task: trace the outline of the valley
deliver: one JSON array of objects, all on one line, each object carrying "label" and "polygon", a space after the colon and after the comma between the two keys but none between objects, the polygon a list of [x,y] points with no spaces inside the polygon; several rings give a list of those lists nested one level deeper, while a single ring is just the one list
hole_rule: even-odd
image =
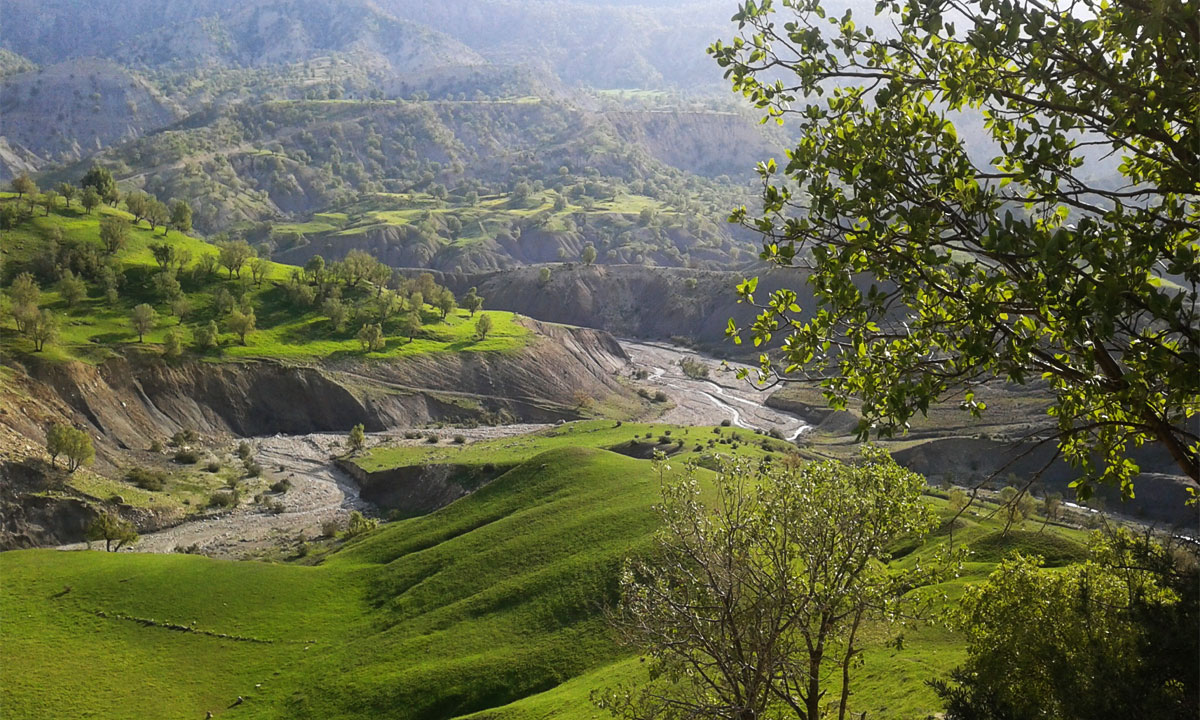
[{"label": "valley", "polygon": [[733,0],[5,0],[0,35],[0,717],[6,720],[1089,720],[1124,717],[1191,720],[1200,704],[1200,243],[1200,158],[1194,146],[1197,9],[1177,0],[1143,3],[737,2]]}]

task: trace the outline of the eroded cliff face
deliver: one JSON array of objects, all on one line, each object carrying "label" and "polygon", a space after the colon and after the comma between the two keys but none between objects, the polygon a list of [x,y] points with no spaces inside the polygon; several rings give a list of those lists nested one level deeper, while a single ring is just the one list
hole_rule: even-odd
[{"label": "eroded cliff face", "polygon": [[631,394],[615,377],[629,360],[617,342],[605,332],[581,328],[568,328],[526,320],[536,334],[530,345],[511,353],[441,353],[387,361],[368,360],[299,365],[267,360],[220,363],[186,360],[175,363],[131,354],[96,364],[33,363],[18,369],[29,396],[37,396],[41,412],[33,417],[16,407],[16,415],[0,414],[0,423],[40,444],[49,422],[68,421],[91,430],[108,450],[146,447],[152,439],[165,439],[180,429],[239,436],[347,430],[358,422],[372,430],[442,421],[483,420],[502,413],[514,420],[536,422],[578,417],[582,400],[628,402]]},{"label": "eroded cliff face", "polygon": [[[125,466],[136,464],[155,439],[164,443],[179,430],[192,430],[211,439],[320,432],[345,432],[359,422],[372,431],[437,422],[544,422],[579,418],[589,403],[604,403],[608,408],[637,407],[637,397],[617,379],[629,360],[618,343],[605,332],[525,321],[535,333],[531,343],[510,353],[443,353],[386,361],[361,360],[299,365],[267,360],[219,363],[194,360],[169,361],[132,353],[95,365],[26,360],[3,367],[3,384],[0,388],[0,548],[77,541],[96,512],[88,503],[110,500],[44,492],[61,483],[61,471],[49,470],[44,452],[45,434],[52,423],[67,423],[89,431],[96,448],[95,472],[117,478]],[[156,527],[170,519],[137,517],[139,527]]]}]

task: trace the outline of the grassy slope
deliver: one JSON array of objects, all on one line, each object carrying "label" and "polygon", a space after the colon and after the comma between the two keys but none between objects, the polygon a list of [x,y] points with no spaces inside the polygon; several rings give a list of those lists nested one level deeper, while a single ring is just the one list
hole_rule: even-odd
[{"label": "grassy slope", "polygon": [[740,428],[726,427],[684,427],[666,424],[620,423],[604,420],[570,423],[523,436],[498,439],[465,445],[434,445],[414,444],[378,446],[353,459],[356,464],[370,472],[405,466],[442,464],[511,466],[527,460],[538,453],[557,448],[577,446],[610,449],[626,446],[635,440],[640,444],[640,452],[650,452],[650,446],[664,439],[671,443],[685,441],[677,453],[671,447],[672,457],[681,460],[695,460],[703,464],[716,453],[735,449],[742,455],[757,457],[794,450],[794,445]]},{"label": "grassy slope", "polygon": [[[155,350],[178,320],[170,315],[170,306],[157,298],[150,280],[157,267],[148,246],[165,241],[192,254],[193,258],[217,252],[215,247],[197,238],[172,231],[165,236],[140,225],[131,229],[128,245],[117,255],[126,275],[118,307],[109,307],[98,287],[89,286],[89,297],[73,309],[67,308],[53,286],[43,288],[42,304],[62,316],[60,340],[45,349],[44,356],[95,361],[104,359],[112,347],[139,344],[128,320],[133,307],[143,301],[154,305],[159,314],[157,325],[144,339]],[[342,333],[333,332],[326,318],[314,309],[298,309],[289,302],[284,287],[294,267],[272,262],[270,272],[261,285],[249,284],[248,291],[257,316],[257,330],[249,335],[245,346],[223,327],[222,348],[207,353],[212,359],[250,357],[305,359],[364,354],[354,335],[358,328],[349,324]],[[384,351],[365,354],[369,357],[396,357],[435,352],[508,352],[524,346],[533,336],[511,313],[492,311],[493,330],[483,342],[474,339],[474,319],[461,309],[444,322],[434,308],[424,307],[424,328],[413,342],[397,334],[394,326],[385,326],[387,339]],[[46,217],[39,208],[33,219],[2,235],[7,264],[18,267],[43,253],[50,230],[56,226],[65,238],[99,245],[99,218],[109,214],[131,219],[127,213],[105,207],[85,216],[77,204],[68,209],[62,208]],[[223,269],[216,278],[200,284],[180,278],[193,310],[183,325],[185,346],[191,345],[193,327],[215,318],[212,297],[221,286],[236,296],[242,287],[238,279],[229,280]],[[19,351],[32,352],[32,342],[14,333],[8,324],[0,333],[0,344]],[[0,202],[15,202],[11,193],[0,193]],[[249,269],[241,271],[248,283]]]},{"label": "grassy slope", "polygon": [[[608,636],[598,608],[613,595],[615,572],[623,558],[646,547],[655,521],[650,507],[659,495],[652,464],[601,450],[563,446],[535,456],[476,493],[431,515],[397,522],[347,546],[316,567],[214,561],[203,557],[25,551],[0,554],[1,667],[5,668],[0,700],[5,717],[196,718],[209,709],[230,718],[447,718],[477,713],[493,718],[595,717],[588,693],[642,671]],[[937,708],[925,681],[962,658],[957,640],[937,624],[908,632],[903,652],[879,646],[869,651],[858,689],[861,710],[901,717],[921,717]],[[1033,544],[1077,552],[1068,530],[995,542],[995,522],[968,516],[954,539],[983,541],[992,551]],[[275,641],[265,644],[144,626],[112,617],[115,613],[194,626],[203,630]],[[955,598],[966,581],[983,577],[992,562],[973,562],[964,577],[935,589]],[[907,564],[927,555],[924,548],[899,560]],[[248,698],[242,706],[223,711],[239,694]]]}]

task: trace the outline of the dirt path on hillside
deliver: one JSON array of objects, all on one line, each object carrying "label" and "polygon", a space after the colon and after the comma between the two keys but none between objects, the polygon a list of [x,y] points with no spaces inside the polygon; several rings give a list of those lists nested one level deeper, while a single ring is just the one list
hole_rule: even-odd
[{"label": "dirt path on hillside", "polygon": [[[722,369],[722,361],[671,344],[622,340],[622,346],[630,356],[635,366],[651,373],[645,382],[652,386],[660,386],[675,405],[660,417],[663,422],[685,425],[715,425],[726,419],[738,427],[767,431],[777,428],[788,441],[798,438],[809,426],[794,415],[762,405],[766,397],[747,383],[736,378],[735,371],[745,365],[729,362],[727,371]],[[705,380],[692,379],[684,374],[679,363],[684,357],[702,361],[709,369],[709,378]]]}]

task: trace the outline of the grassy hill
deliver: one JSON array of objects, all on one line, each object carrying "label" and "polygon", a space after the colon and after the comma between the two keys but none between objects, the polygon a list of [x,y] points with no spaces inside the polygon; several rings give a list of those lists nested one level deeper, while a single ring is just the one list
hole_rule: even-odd
[{"label": "grassy hill", "polygon": [[[656,522],[651,506],[659,496],[652,463],[567,442],[605,433],[587,424],[567,427],[559,437],[530,440],[530,447],[561,445],[526,458],[491,484],[431,515],[392,523],[325,556],[320,565],[226,562],[191,556],[20,551],[0,554],[1,666],[6,668],[0,703],[8,717],[201,718],[207,710],[228,718],[345,718],[384,717],[429,720],[473,715],[491,718],[598,717],[587,696],[594,689],[639,676],[641,664],[612,640],[600,610],[614,599],[615,573],[624,558],[645,549]],[[938,709],[925,682],[963,657],[960,644],[941,625],[931,624],[907,631],[903,651],[879,645],[869,651],[857,693],[868,716],[921,717]],[[1054,528],[999,538],[995,521],[966,515],[954,529],[954,541],[981,541],[988,561],[967,563],[963,577],[931,590],[955,598],[965,582],[983,577],[1000,553],[1016,548],[1054,549],[1067,558],[1078,556],[1078,533]],[[920,561],[948,537],[945,527],[926,548],[896,548],[904,564]],[[942,500],[929,498],[946,517]]]},{"label": "grassy hill", "polygon": [[[437,310],[426,303],[420,310],[423,326],[412,341],[401,333],[395,316],[382,322],[386,338],[384,349],[365,353],[354,335],[363,322],[376,322],[369,316],[348,320],[341,331],[317,307],[297,303],[286,289],[296,267],[272,262],[260,282],[253,281],[248,268],[232,279],[223,268],[206,275],[195,270],[202,256],[216,256],[218,248],[202,240],[177,232],[152,231],[143,223],[131,224],[127,245],[105,261],[113,263],[120,285],[118,303],[109,303],[97,281],[89,280],[87,296],[73,307],[68,306],[54,280],[58,268],[48,259],[56,247],[61,257],[90,253],[101,254],[99,235],[101,218],[116,217],[132,222],[132,216],[122,210],[101,206],[89,216],[76,204],[69,208],[61,206],[47,215],[40,208],[2,235],[5,261],[2,285],[7,287],[18,273],[29,270],[38,277],[43,291],[40,305],[60,315],[60,337],[41,354],[49,357],[99,362],[116,349],[136,347],[157,353],[169,329],[181,327],[185,347],[192,347],[196,328],[215,320],[223,333],[218,348],[194,352],[213,360],[253,357],[308,359],[355,355],[384,358],[441,352],[505,352],[519,349],[532,338],[532,332],[518,323],[512,313],[488,311],[494,326],[485,340],[475,339],[474,317],[460,309],[443,320]],[[176,274],[189,308],[184,318],[173,317],[170,301],[155,287],[154,276],[160,271],[149,246],[165,242],[193,259]],[[222,290],[232,298],[243,297],[256,312],[257,326],[243,344],[225,328],[225,314],[216,307],[216,297]],[[131,309],[142,302],[154,306],[159,316],[141,344],[130,322]],[[18,335],[7,321],[0,331],[0,339],[7,351],[32,352],[33,341]],[[375,290],[361,286],[344,294],[348,306],[370,304]],[[17,204],[14,194],[1,193],[0,204]]]}]

